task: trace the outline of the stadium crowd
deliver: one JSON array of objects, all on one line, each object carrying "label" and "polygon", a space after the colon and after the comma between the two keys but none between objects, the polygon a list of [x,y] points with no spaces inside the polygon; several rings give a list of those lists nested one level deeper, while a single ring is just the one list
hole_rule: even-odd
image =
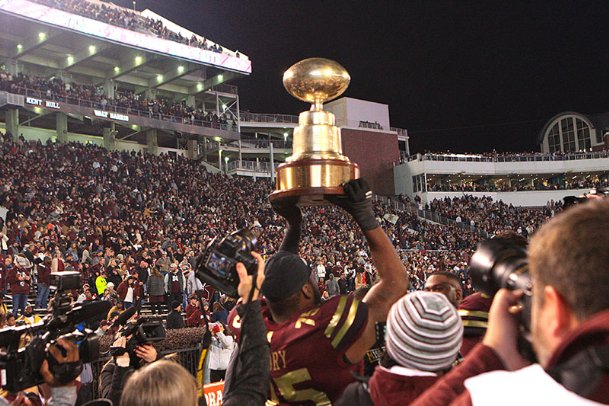
[{"label": "stadium crowd", "polygon": [[462,197],[435,199],[429,204],[431,210],[458,223],[468,224],[473,227],[483,230],[490,235],[502,230],[512,230],[526,237],[530,236],[540,225],[559,212],[562,207],[562,202],[549,201],[545,207],[539,209],[513,206],[500,201],[494,201],[489,197],[477,197],[465,195]]},{"label": "stadium crowd", "polygon": [[159,96],[151,98],[126,89],[117,90],[114,98],[106,97],[102,87],[66,82],[56,77],[50,79],[22,74],[13,75],[8,72],[0,70],[0,90],[62,102],[74,104],[90,103],[92,107],[107,110],[113,110],[129,114],[145,115],[151,118],[221,129],[230,129],[236,132],[236,122],[224,113],[219,115],[214,112],[187,105],[185,101],[177,102]]},{"label": "stadium crowd", "polygon": [[[257,249],[267,260],[280,251],[286,221],[268,204],[271,182],[208,173],[198,161],[165,155],[155,156],[124,152],[110,152],[94,145],[39,143],[5,133],[0,139],[0,207],[6,208],[5,221],[0,215],[0,291],[11,298],[13,312],[0,311],[1,326],[32,323],[49,304],[49,275],[59,270],[75,270],[82,274],[84,285],[71,294],[75,302],[108,301],[112,308],[97,329],[103,335],[116,333],[113,323],[121,313],[140,302],[152,312],[161,314],[167,330],[204,327],[206,346],[209,350],[208,381],[224,378],[234,346],[228,312],[237,309],[235,301],[194,278],[195,257],[213,240],[243,227],[253,227],[258,235]],[[560,211],[560,205],[550,203],[543,209],[516,208],[490,199],[465,197],[432,201],[429,208],[441,215],[471,226],[441,225],[421,220],[409,208],[413,204],[402,197],[406,209],[396,209],[397,204],[374,202],[374,223],[382,225],[385,236],[398,253],[398,260],[408,272],[409,291],[416,295],[429,288],[430,275],[450,274],[457,279],[462,298],[473,292],[467,263],[480,237],[477,229],[492,233],[508,229],[527,238],[545,221]],[[381,281],[385,272],[372,257],[369,240],[357,226],[367,222],[348,216],[335,205],[303,209],[303,226],[297,253],[313,271],[314,282],[324,303],[335,303],[340,295],[364,292]],[[147,347],[136,353],[142,359],[156,360],[157,352]],[[408,367],[410,362],[394,351],[393,357]],[[435,300],[431,298],[413,296],[406,300]],[[446,326],[453,325],[454,319],[446,319]]]},{"label": "stadium crowd", "polygon": [[131,30],[151,34],[157,37],[199,48],[219,53],[224,51],[220,45],[216,44],[209,44],[205,38],[201,38],[193,34],[190,38],[183,36],[180,32],[175,32],[166,27],[161,20],[156,20],[151,18],[145,17],[138,13],[112,4],[105,4],[102,2],[93,2],[85,0],[33,0],[36,2],[54,8]]},{"label": "stadium crowd", "polygon": [[532,181],[523,181],[513,180],[509,183],[491,182],[482,183],[462,181],[464,182],[444,182],[438,183],[428,180],[427,187],[428,191],[474,192],[502,192],[525,191],[559,190],[570,189],[580,189],[605,188],[609,185],[609,181],[606,178],[601,180],[600,178],[567,179],[566,176],[557,183],[550,183],[543,179],[535,179]]}]

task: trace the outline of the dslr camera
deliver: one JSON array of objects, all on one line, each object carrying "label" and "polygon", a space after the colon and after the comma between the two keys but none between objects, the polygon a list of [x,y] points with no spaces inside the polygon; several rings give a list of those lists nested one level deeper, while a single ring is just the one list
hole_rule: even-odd
[{"label": "dslr camera", "polygon": [[238,297],[237,289],[239,282],[239,278],[235,268],[238,262],[242,262],[248,273],[253,276],[256,273],[258,264],[256,259],[250,254],[255,248],[257,239],[250,229],[245,228],[234,232],[222,239],[219,244],[214,246],[215,238],[209,245],[206,252],[198,258],[196,266],[196,276],[203,282],[208,283],[220,290],[227,295],[234,298]]},{"label": "dslr camera", "polygon": [[531,344],[531,314],[532,282],[529,274],[527,252],[524,248],[501,238],[487,240],[480,243],[471,258],[469,267],[473,288],[492,297],[500,289],[505,288],[512,291],[520,290],[524,293],[520,302],[522,309],[520,316],[520,327],[519,347],[522,355],[534,362],[535,356]]},{"label": "dslr camera", "polygon": [[141,345],[150,344],[163,341],[167,335],[161,319],[153,317],[141,317],[134,321],[128,321],[137,311],[136,306],[124,312],[124,320],[119,320],[117,324],[125,324],[119,334],[124,337],[131,337],[126,343],[125,347],[110,347],[110,354],[114,357],[122,355],[127,352],[130,355],[131,365],[138,369],[139,365],[139,359],[135,354],[135,348]]},{"label": "dslr camera", "polygon": [[[109,311],[110,302],[95,302],[78,304],[74,305],[67,291],[81,288],[80,274],[76,272],[59,272],[51,274],[50,289],[55,291],[50,313],[38,323],[3,329],[0,333],[0,374],[2,387],[10,392],[16,392],[45,382],[39,372],[42,364],[46,358],[49,363],[49,367],[56,380],[61,384],[67,384],[78,376],[82,368],[81,362],[93,362],[99,358],[99,344],[97,336],[92,330],[85,328],[78,330],[77,326],[83,323],[91,323],[98,320]],[[80,362],[77,364],[59,364],[47,351],[47,346],[56,342],[59,337],[70,340],[78,345]]]}]

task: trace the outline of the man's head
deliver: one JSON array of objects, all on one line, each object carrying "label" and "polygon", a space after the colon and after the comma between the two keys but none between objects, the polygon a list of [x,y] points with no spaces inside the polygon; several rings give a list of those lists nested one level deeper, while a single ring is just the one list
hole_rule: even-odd
[{"label": "man's head", "polygon": [[298,311],[321,303],[321,295],[313,274],[310,269],[297,254],[281,251],[269,259],[266,264],[265,271],[265,278],[261,290],[268,301],[269,305],[274,317],[288,317]]},{"label": "man's head", "polygon": [[458,307],[463,297],[463,293],[460,279],[454,274],[447,272],[437,272],[428,276],[428,277],[425,283],[424,290],[428,292],[435,292],[444,294],[455,307]]},{"label": "man's head", "polygon": [[29,317],[33,315],[34,311],[33,306],[30,304],[29,304],[25,307],[24,311],[24,315],[27,317]]},{"label": "man's head", "polygon": [[407,368],[425,371],[436,372],[448,370],[455,360],[462,342],[463,326],[455,308],[443,294],[430,292],[418,291],[406,295],[391,306],[387,320],[386,352],[389,357],[397,364]]},{"label": "man's head", "polygon": [[600,200],[590,202],[571,208],[548,222],[532,238],[529,250],[529,260],[530,272],[533,283],[532,325],[533,345],[541,364],[547,365],[549,358],[566,336],[580,324],[598,313],[609,309],[609,297],[606,292],[609,282],[609,200]]}]

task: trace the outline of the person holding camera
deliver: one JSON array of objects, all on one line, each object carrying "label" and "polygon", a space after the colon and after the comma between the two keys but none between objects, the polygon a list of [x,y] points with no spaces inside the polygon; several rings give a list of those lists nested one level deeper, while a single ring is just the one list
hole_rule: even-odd
[{"label": "person holding camera", "polygon": [[234,338],[229,333],[224,331],[224,326],[221,322],[217,322],[211,326],[211,343],[209,349],[209,358],[210,380],[211,383],[226,379],[225,378],[225,374],[233,351],[235,347]]},{"label": "person holding camera", "polygon": [[27,304],[28,296],[30,292],[31,281],[31,274],[30,269],[18,265],[17,261],[15,261],[15,266],[10,269],[7,275],[7,280],[12,294],[13,308],[13,314],[16,318],[19,312],[23,313]]},{"label": "person holding camera", "polygon": [[[351,296],[336,296],[322,303],[314,273],[298,255],[302,218],[296,199],[284,199],[272,202],[273,209],[288,221],[288,229],[278,253],[268,260],[265,271],[265,281],[261,288],[266,300],[263,312],[271,349],[271,383],[270,402],[283,404],[330,403],[336,400],[348,384],[354,381],[353,372],[368,350],[376,341],[376,323],[385,321],[391,305],[407,292],[408,278],[400,259],[384,231],[377,222],[372,206],[372,193],[364,179],[355,179],[343,185],[345,196],[326,196],[326,199],[348,212],[359,226],[367,240],[381,280],[368,293],[362,302]],[[242,320],[232,311],[229,323],[230,328],[239,336]]]},{"label": "person holding camera", "polygon": [[[609,281],[609,201],[599,200],[579,205],[563,212],[541,227],[531,240],[528,253],[529,270],[532,283],[531,318],[531,341],[538,363],[531,364],[522,357],[518,349],[520,330],[519,314],[522,309],[522,292],[502,289],[495,296],[489,314],[488,327],[484,339],[468,356],[463,363],[417,399],[415,405],[558,404],[609,404],[609,296],[607,290]],[[496,388],[510,388],[498,392]]]},{"label": "person holding camera", "polygon": [[122,354],[114,357],[105,364],[100,374],[99,381],[99,392],[102,398],[110,399],[115,405],[119,405],[119,402],[124,384],[130,375],[136,370],[136,366],[140,365],[142,361],[146,364],[150,364],[157,360],[158,356],[156,349],[152,344],[146,344],[137,346],[133,352],[126,350],[127,343],[132,336],[126,337],[119,333],[112,345],[112,349],[125,348]]}]

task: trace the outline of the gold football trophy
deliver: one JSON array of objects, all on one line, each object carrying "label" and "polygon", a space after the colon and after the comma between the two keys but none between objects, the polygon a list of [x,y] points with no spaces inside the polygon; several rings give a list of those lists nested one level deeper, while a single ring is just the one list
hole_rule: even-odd
[{"label": "gold football trophy", "polygon": [[325,203],[322,195],[343,195],[342,184],[359,177],[359,167],[342,154],[340,129],[336,127],[334,114],[323,110],[323,103],[334,99],[342,94],[348,87],[350,80],[348,72],[337,62],[322,58],[310,58],[301,61],[289,68],[283,75],[283,83],[286,90],[295,98],[312,104],[310,110],[299,114],[299,126],[294,129],[293,140],[293,154],[277,167],[276,176],[276,189],[270,196],[271,200],[287,197],[299,196],[299,205],[317,205]]}]

